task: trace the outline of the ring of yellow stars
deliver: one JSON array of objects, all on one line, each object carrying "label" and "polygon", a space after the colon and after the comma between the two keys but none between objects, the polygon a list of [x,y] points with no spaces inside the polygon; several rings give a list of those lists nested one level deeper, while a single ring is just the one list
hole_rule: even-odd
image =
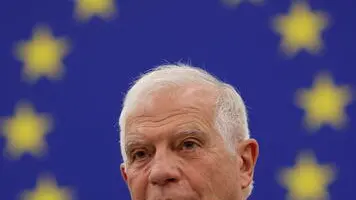
[{"label": "ring of yellow stars", "polygon": [[326,165],[320,165],[317,163],[313,154],[309,152],[304,152],[299,155],[297,159],[296,164],[294,167],[283,169],[279,175],[278,179],[281,185],[285,187],[288,191],[287,199],[294,200],[305,200],[316,199],[325,200],[329,198],[329,195],[327,191],[327,188],[329,184],[334,181],[335,175],[334,168],[330,166]]},{"label": "ring of yellow stars", "polygon": [[56,181],[52,176],[46,175],[42,175],[37,181],[36,188],[32,191],[24,191],[21,195],[21,199],[24,200],[71,200],[72,198],[72,193],[70,189],[68,188],[62,188],[58,187]]},{"label": "ring of yellow stars", "polygon": [[342,128],[346,124],[347,118],[345,111],[345,107],[352,102],[351,92],[347,86],[337,86],[334,84],[330,74],[324,72],[317,75],[314,81],[312,89],[300,89],[297,93],[297,104],[300,108],[304,109],[306,113],[304,119],[305,125],[313,131],[315,131],[321,127],[321,125],[327,124],[332,126],[337,129]]},{"label": "ring of yellow stars", "polygon": [[15,115],[2,121],[2,134],[7,140],[6,147],[6,151],[11,157],[16,159],[22,156],[26,152],[38,157],[44,154],[47,146],[44,138],[46,134],[48,134],[51,129],[51,121],[50,117],[46,114],[40,114],[36,113],[30,104],[25,102],[20,102],[17,106],[15,110]]},{"label": "ring of yellow stars", "polygon": [[294,55],[303,49],[312,54],[319,52],[323,45],[321,37],[322,31],[326,28],[328,24],[327,15],[322,12],[313,12],[307,3],[303,1],[296,1],[291,7],[288,15],[277,15],[273,21],[274,30],[281,35],[282,39],[281,44],[282,50],[288,55]]},{"label": "ring of yellow stars", "polygon": [[42,25],[34,26],[32,39],[28,41],[21,41],[17,43],[16,48],[16,57],[24,63],[24,67],[23,71],[26,79],[32,82],[36,81],[41,77],[46,77],[50,79],[60,79],[64,72],[62,60],[63,60],[64,56],[68,54],[68,42],[63,38],[54,38],[49,27]]},{"label": "ring of yellow stars", "polygon": [[114,0],[76,0],[75,11],[76,16],[78,20],[83,20],[81,21],[87,20],[94,16],[98,16],[106,19],[114,17],[116,13],[115,5]]}]

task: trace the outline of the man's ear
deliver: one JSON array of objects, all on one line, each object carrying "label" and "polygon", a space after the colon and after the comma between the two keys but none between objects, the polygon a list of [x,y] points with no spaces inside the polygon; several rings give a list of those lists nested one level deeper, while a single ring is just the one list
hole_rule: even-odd
[{"label": "man's ear", "polygon": [[259,146],[256,140],[254,139],[248,139],[243,141],[238,144],[238,153],[242,161],[242,163],[240,166],[240,174],[242,183],[242,187],[244,188],[248,187],[253,180],[255,166],[256,166],[257,159],[259,155]]},{"label": "man's ear", "polygon": [[125,165],[123,162],[120,166],[120,168],[121,174],[125,182],[127,183],[127,177]]}]

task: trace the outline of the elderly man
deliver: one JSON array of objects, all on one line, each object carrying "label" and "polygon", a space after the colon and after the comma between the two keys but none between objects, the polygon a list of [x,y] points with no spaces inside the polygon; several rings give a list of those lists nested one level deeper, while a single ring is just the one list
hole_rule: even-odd
[{"label": "elderly man", "polygon": [[166,65],[157,67],[140,77],[130,89],[125,98],[119,121],[120,127],[120,142],[123,159],[121,170],[123,178],[127,184],[133,200],[246,200],[252,191],[254,170],[259,152],[258,144],[255,139],[250,139],[245,106],[242,99],[232,86],[222,82],[204,70],[186,65],[180,64],[178,65]]}]

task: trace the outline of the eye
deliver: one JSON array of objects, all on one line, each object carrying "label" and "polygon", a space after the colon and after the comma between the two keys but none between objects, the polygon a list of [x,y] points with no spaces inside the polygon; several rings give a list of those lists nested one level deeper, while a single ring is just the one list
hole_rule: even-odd
[{"label": "eye", "polygon": [[140,160],[145,159],[148,155],[146,151],[142,150],[136,150],[138,151],[134,151],[132,154],[132,156],[131,156],[133,161],[136,160]]},{"label": "eye", "polygon": [[182,145],[182,149],[185,150],[193,150],[197,147],[199,146],[197,142],[191,140],[187,140],[183,142]]}]

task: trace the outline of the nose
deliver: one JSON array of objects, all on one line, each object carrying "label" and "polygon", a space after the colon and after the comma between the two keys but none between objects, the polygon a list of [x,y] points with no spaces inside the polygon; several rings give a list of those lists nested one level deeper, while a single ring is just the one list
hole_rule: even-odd
[{"label": "nose", "polygon": [[157,151],[151,166],[151,170],[149,176],[149,182],[154,185],[164,186],[165,185],[171,183],[178,182],[180,178],[180,172],[176,163],[173,156],[168,154],[169,153],[163,153],[157,154]]}]

